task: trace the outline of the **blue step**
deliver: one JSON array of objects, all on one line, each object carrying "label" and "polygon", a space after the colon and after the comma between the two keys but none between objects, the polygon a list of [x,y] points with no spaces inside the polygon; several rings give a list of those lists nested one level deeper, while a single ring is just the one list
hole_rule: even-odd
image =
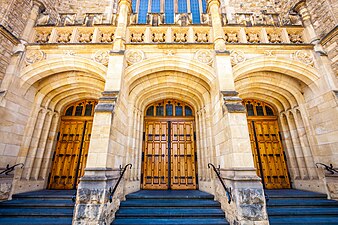
[{"label": "blue step", "polygon": [[325,194],[306,191],[287,189],[282,190],[267,190],[264,192],[268,195],[267,208],[268,215],[269,217],[270,225],[290,225],[295,224],[299,225],[304,224],[309,225],[313,224],[320,225],[326,225],[333,224],[338,225],[338,201],[328,200]]},{"label": "blue step", "polygon": [[48,224],[70,225],[72,222],[73,212],[74,208],[74,204],[71,199],[75,191],[73,190],[43,190],[41,191],[30,192],[13,195],[13,200],[8,201],[0,202],[0,224],[8,224],[13,225],[17,224],[34,225],[50,225]]},{"label": "blue step", "polygon": [[142,190],[126,196],[126,201],[120,203],[120,209],[116,212],[115,219],[112,224],[133,224],[137,225],[148,224],[166,224],[164,225],[173,224],[212,224],[227,225],[230,224],[226,221],[224,212],[222,211],[220,203],[213,200],[214,196],[208,193],[196,190],[184,191],[177,191],[170,190],[166,191],[154,190]]},{"label": "blue step", "polygon": [[216,201],[207,199],[203,200],[197,199],[187,199],[189,200],[183,199],[178,199],[180,200],[174,199],[163,199],[160,201],[155,201],[151,199],[128,199],[128,201],[123,201],[120,206],[123,207],[220,207],[220,203]]},{"label": "blue step", "polygon": [[225,219],[215,218],[185,218],[169,218],[171,219],[165,218],[135,218],[131,219],[127,218],[120,218],[115,220],[112,224],[117,225],[127,225],[125,224],[132,225],[142,225],[146,224],[159,225],[180,225],[178,224],[187,225],[197,225],[201,224],[206,225],[229,225],[229,223],[227,223]]}]

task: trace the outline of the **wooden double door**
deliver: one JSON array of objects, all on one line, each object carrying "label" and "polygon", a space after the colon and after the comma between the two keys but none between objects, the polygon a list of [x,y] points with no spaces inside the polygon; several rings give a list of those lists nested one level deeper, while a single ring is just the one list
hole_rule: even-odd
[{"label": "wooden double door", "polygon": [[163,119],[149,120],[145,120],[144,144],[142,157],[143,161],[143,166],[142,183],[143,189],[171,189],[175,190],[186,189],[197,189],[196,178],[196,158],[194,134],[194,119],[175,119],[161,118]]},{"label": "wooden double door", "polygon": [[79,183],[79,179],[84,175],[84,171],[86,164],[91,134],[93,120],[94,108],[97,103],[95,100],[83,100],[75,103],[67,107],[62,117],[53,159],[52,167],[50,175],[48,189],[75,189]]},{"label": "wooden double door", "polygon": [[277,189],[290,188],[290,183],[285,154],[283,148],[280,135],[277,118],[271,106],[267,105],[266,103],[255,100],[246,100],[245,102],[247,110],[249,132],[251,144],[257,175],[261,177],[265,189]]}]

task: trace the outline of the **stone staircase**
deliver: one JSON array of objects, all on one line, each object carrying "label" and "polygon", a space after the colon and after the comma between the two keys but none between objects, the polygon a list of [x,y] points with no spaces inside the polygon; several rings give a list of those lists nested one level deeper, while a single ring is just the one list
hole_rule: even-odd
[{"label": "stone staircase", "polygon": [[338,201],[328,200],[325,194],[316,193],[312,192],[296,190],[285,189],[283,190],[266,190],[265,193],[269,199],[267,203],[267,208],[270,224],[271,225],[290,225],[295,224],[299,225],[306,224],[306,225],[317,224],[315,225],[323,224],[327,225],[332,224],[338,225]]},{"label": "stone staircase", "polygon": [[225,215],[220,206],[220,203],[213,200],[214,196],[204,192],[195,190],[183,191],[170,190],[166,191],[162,191],[158,190],[154,191],[148,190],[142,190],[126,196],[126,201],[121,202],[120,209],[116,212],[116,217],[112,224],[133,224],[137,225],[148,224],[166,225],[171,224],[180,224],[185,225],[189,224],[193,225],[202,224],[210,224],[225,225],[230,224],[225,220]]},{"label": "stone staircase", "polygon": [[74,204],[71,199],[73,194],[75,193],[75,190],[41,190],[43,191],[38,191],[19,194],[13,195],[12,200],[3,202],[0,202],[0,224],[2,225],[6,224],[11,225],[49,225],[53,224],[64,225],[72,223],[72,218],[73,214]]}]

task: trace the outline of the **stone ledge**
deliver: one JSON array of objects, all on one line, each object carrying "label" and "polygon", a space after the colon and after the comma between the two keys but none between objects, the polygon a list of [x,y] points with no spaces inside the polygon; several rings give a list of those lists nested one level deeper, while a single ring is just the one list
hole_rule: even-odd
[{"label": "stone ledge", "polygon": [[0,34],[2,35],[13,44],[16,45],[20,44],[20,40],[13,34],[2,25],[0,23]]}]

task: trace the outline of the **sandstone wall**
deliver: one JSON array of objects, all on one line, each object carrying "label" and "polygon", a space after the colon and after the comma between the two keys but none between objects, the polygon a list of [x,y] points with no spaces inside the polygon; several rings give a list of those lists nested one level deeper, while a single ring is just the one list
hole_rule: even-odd
[{"label": "sandstone wall", "polygon": [[[0,24],[10,33],[17,38],[20,39],[26,25],[27,21],[29,18],[32,7],[32,0],[2,0],[0,10]],[[4,77],[7,66],[8,66],[14,45],[10,40],[2,34],[0,34],[0,85]],[[54,4],[55,1],[51,0],[41,0],[46,6],[47,10],[52,16],[52,17],[56,18],[57,14]]]},{"label": "sandstone wall", "polygon": [[336,75],[338,75],[338,37],[333,33],[338,33],[333,31],[335,28],[337,31],[338,21],[338,1],[334,0],[307,0],[307,6],[310,13],[312,22],[315,30],[319,38],[323,40],[324,38],[323,46],[329,57],[332,63],[331,65]]},{"label": "sandstone wall", "polygon": [[76,13],[76,21],[80,23],[83,22],[86,13],[101,13],[105,14],[104,17],[104,21],[109,21],[110,18],[108,18],[111,14],[116,12],[117,8],[117,0],[102,0],[98,1],[88,0],[60,0],[63,2],[60,2],[57,6],[57,10],[61,13]]}]

